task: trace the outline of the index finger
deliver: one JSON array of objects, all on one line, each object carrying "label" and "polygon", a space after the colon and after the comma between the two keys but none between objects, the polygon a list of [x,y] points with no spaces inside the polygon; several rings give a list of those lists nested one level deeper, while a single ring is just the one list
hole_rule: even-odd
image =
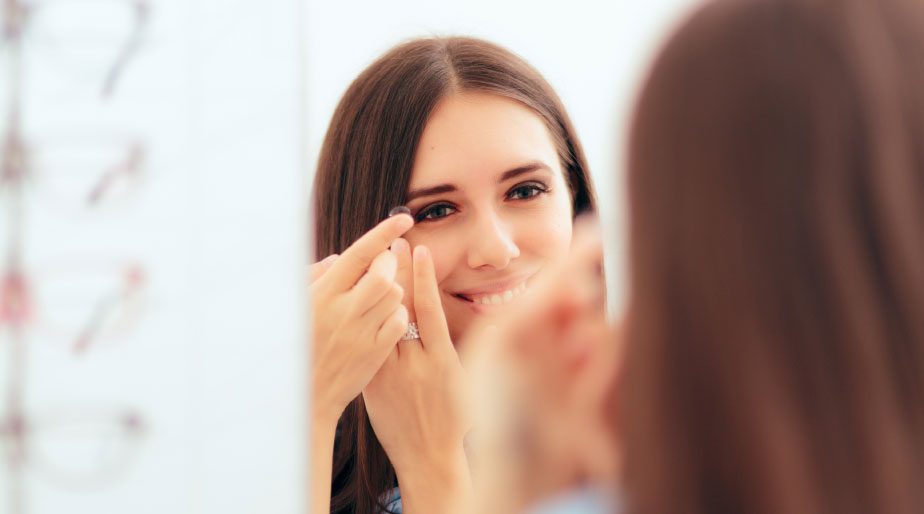
[{"label": "index finger", "polygon": [[364,274],[372,262],[379,254],[388,249],[392,242],[410,229],[413,225],[413,218],[406,214],[398,214],[384,220],[367,232],[342,253],[327,272],[320,278],[336,290],[345,291],[351,288]]}]

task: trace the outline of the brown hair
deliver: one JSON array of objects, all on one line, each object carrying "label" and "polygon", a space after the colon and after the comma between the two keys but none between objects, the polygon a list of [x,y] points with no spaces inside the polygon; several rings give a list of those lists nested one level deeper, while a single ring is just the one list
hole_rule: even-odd
[{"label": "brown hair", "polygon": [[[477,39],[453,37],[414,40],[392,49],[367,68],[349,87],[334,113],[321,152],[314,184],[315,254],[317,259],[342,251],[387,215],[392,207],[403,204],[419,139],[431,112],[441,99],[456,92],[471,91],[487,92],[515,100],[530,108],[545,122],[554,141],[572,194],[574,215],[595,209],[595,198],[583,151],[570,121],[558,97],[538,72],[519,57],[496,45]],[[362,400],[359,396],[346,410],[339,423],[334,457],[332,511],[371,514],[381,511],[380,496],[395,484],[394,471],[373,433]]]},{"label": "brown hair", "polygon": [[708,3],[686,22],[657,58],[638,103],[630,144],[630,314],[621,411],[625,449],[625,489],[629,513],[924,513],[924,14],[914,0],[847,0],[841,1],[731,0]]}]

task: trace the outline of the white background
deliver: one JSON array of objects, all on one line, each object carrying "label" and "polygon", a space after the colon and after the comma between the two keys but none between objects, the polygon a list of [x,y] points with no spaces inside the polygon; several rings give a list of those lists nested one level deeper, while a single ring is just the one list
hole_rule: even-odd
[{"label": "white background", "polygon": [[[20,493],[23,513],[226,513],[303,512],[305,503],[305,364],[302,292],[306,189],[303,134],[302,4],[296,0],[270,2],[234,0],[152,0],[143,45],[126,68],[112,99],[101,101],[97,76],[85,72],[83,55],[70,54],[90,37],[76,28],[85,25],[103,29],[127,20],[107,13],[106,0],[64,0],[38,8],[29,30],[25,61],[23,118],[25,131],[39,158],[46,155],[46,141],[134,137],[144,144],[147,158],[138,190],[127,203],[78,214],[65,211],[45,194],[41,180],[72,172],[68,165],[37,169],[26,200],[24,266],[35,276],[80,262],[102,262],[113,269],[121,262],[138,262],[144,267],[144,303],[136,324],[117,339],[99,343],[83,354],[68,352],[68,335],[42,332],[53,298],[36,298],[35,318],[25,342],[12,340],[6,326],[0,327],[0,413],[8,414],[15,371],[23,371],[22,402],[29,422],[28,451]],[[54,481],[47,472],[63,467],[84,469],[73,455],[48,447],[47,465],[40,462],[55,417],[88,414],[109,420],[114,409],[138,411],[145,429],[118,475],[102,484],[74,487]],[[7,434],[0,439],[0,512],[14,514],[15,477],[11,470],[11,440]],[[8,196],[0,196],[0,256],[6,256],[9,231]],[[7,113],[9,47],[0,50],[0,93]],[[74,312],[92,313],[99,298],[74,289]],[[70,8],[70,16],[45,24],[61,7]],[[3,115],[0,127],[4,134],[9,124]],[[14,361],[17,347],[26,359]]]}]

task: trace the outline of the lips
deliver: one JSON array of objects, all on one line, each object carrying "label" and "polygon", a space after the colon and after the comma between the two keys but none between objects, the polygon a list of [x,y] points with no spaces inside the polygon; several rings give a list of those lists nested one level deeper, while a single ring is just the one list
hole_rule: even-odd
[{"label": "lips", "polygon": [[510,289],[501,292],[488,294],[470,296],[468,299],[474,303],[486,305],[499,305],[509,303],[515,298],[519,296],[526,291],[526,283],[525,281]]},{"label": "lips", "polygon": [[535,273],[530,273],[502,281],[494,282],[478,288],[450,293],[454,296],[464,301],[475,304],[486,305],[501,305],[509,303],[522,294],[527,291],[527,281]]}]

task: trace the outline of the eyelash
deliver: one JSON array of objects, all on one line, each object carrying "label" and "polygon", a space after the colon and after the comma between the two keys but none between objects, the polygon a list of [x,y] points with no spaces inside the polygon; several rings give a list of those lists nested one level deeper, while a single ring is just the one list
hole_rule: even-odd
[{"label": "eyelash", "polygon": [[529,182],[515,185],[508,193],[508,198],[514,191],[523,190],[527,190],[531,192],[526,198],[519,198],[519,200],[528,200],[549,192],[549,189],[546,185],[539,182]]},{"label": "eyelash", "polygon": [[[514,201],[529,201],[541,195],[549,193],[550,189],[546,185],[539,182],[529,182],[516,185],[508,191],[506,196],[509,200],[514,192],[524,190],[528,191],[528,195],[524,197],[511,199]],[[433,218],[429,217],[432,213],[438,209],[451,209],[455,211],[455,207],[447,203],[438,203],[423,208],[414,215],[416,223],[437,221],[447,217],[453,213]]]}]

